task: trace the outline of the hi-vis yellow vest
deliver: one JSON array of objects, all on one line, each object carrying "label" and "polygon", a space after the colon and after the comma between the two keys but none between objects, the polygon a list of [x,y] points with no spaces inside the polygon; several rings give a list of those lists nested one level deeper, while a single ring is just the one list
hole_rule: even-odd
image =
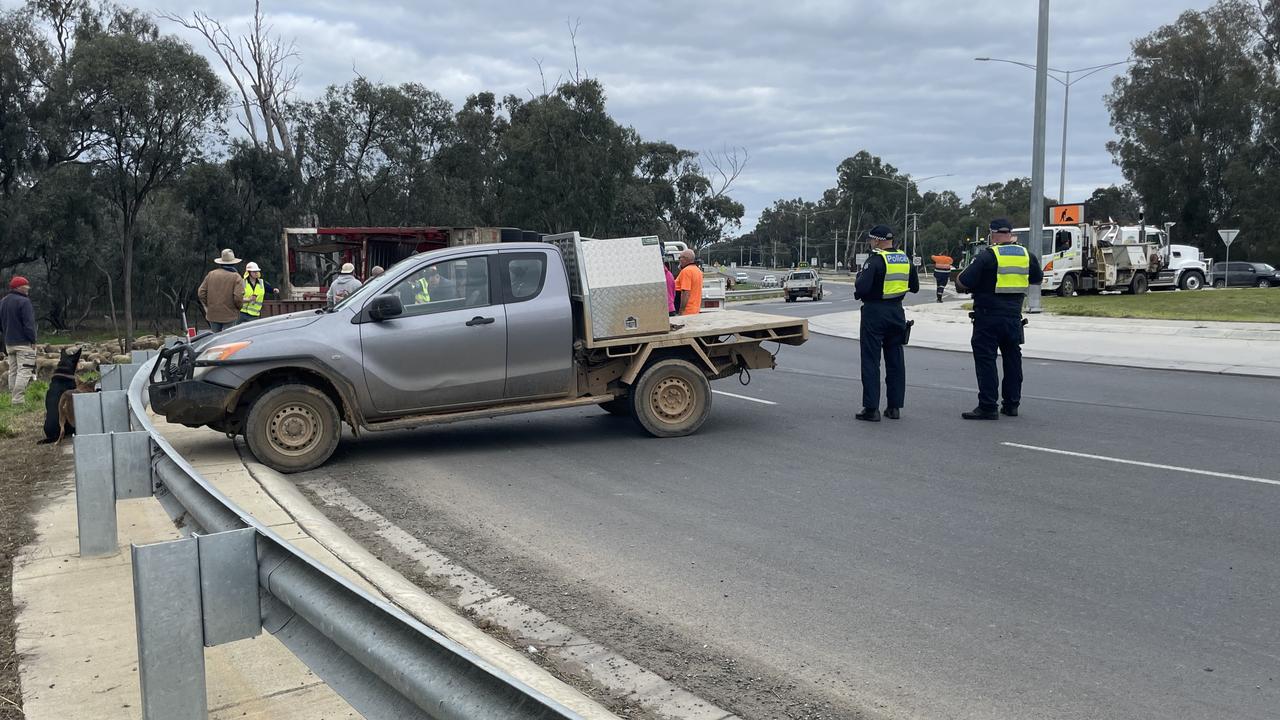
[{"label": "hi-vis yellow vest", "polygon": [[1030,257],[1025,247],[1015,244],[1005,244],[992,246],[997,262],[997,270],[995,292],[1001,294],[1018,294],[1026,292],[1029,286],[1029,277]]},{"label": "hi-vis yellow vest", "polygon": [[882,299],[889,300],[905,296],[909,290],[909,281],[911,265],[910,260],[904,252],[897,250],[888,251],[882,250],[874,250],[876,254],[881,256],[885,263],[885,273],[882,291]]},{"label": "hi-vis yellow vest", "polygon": [[421,278],[416,281],[417,289],[415,296],[415,304],[425,304],[431,302],[428,279]]},{"label": "hi-vis yellow vest", "polygon": [[260,277],[256,286],[250,282],[246,273],[245,277],[244,294],[244,303],[240,311],[252,317],[259,317],[262,311],[265,294],[266,283]]}]

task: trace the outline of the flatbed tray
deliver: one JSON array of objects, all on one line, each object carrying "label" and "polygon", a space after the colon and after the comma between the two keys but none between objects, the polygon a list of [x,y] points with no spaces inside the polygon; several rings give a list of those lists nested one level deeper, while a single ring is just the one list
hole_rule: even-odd
[{"label": "flatbed tray", "polygon": [[736,336],[740,342],[755,341],[779,342],[790,345],[800,345],[808,339],[808,324],[806,319],[740,310],[726,310],[670,318],[671,328],[668,332],[588,342],[587,347],[601,348],[643,344],[661,346],[687,343],[692,338]]}]

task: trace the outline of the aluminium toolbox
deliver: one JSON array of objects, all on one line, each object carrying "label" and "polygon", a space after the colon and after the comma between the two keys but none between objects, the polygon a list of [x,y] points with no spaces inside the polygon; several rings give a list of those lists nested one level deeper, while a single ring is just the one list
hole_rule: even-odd
[{"label": "aluminium toolbox", "polygon": [[559,246],[568,273],[571,297],[581,303],[584,328],[589,340],[602,340],[667,332],[670,328],[667,306],[667,290],[660,243],[658,236],[598,239],[586,238],[575,232],[546,236],[544,240]]}]

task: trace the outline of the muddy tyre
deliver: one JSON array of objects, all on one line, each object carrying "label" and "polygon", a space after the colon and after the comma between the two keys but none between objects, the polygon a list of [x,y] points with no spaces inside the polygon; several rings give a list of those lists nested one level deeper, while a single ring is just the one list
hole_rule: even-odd
[{"label": "muddy tyre", "polygon": [[685,360],[669,359],[654,363],[642,373],[633,387],[631,397],[635,419],[645,431],[656,437],[680,437],[696,432],[709,415],[711,407],[711,390],[706,376],[695,366]]},{"label": "muddy tyre", "polygon": [[260,462],[282,473],[300,472],[315,468],[324,463],[336,449],[341,433],[341,422],[336,406],[322,391],[309,385],[289,384],[273,387],[256,399],[249,410],[244,432],[249,449]]}]

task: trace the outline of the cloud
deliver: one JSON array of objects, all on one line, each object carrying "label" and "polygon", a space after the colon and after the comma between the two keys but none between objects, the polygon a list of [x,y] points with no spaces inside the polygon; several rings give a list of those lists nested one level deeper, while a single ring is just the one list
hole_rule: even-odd
[{"label": "cloud", "polygon": [[[665,140],[695,151],[745,145],[752,157],[735,195],[748,208],[743,228],[752,227],[759,212],[778,198],[816,198],[835,181],[835,168],[845,158],[864,148],[918,177],[949,172],[955,176],[928,183],[931,190],[951,189],[967,199],[976,185],[1030,174],[1033,72],[1010,64],[973,62],[975,56],[1035,61],[1036,4],[989,0],[956,3],[945,0],[792,0],[783,4],[718,0],[580,4],[538,0],[424,4],[286,0],[265,7],[277,33],[296,39],[303,61],[301,94],[315,96],[327,85],[347,82],[355,71],[384,82],[420,82],[460,105],[467,95],[484,90],[524,95],[541,88],[540,61],[548,83],[575,71],[569,28],[577,26],[577,68],[603,80],[613,116],[650,140]],[[1078,0],[1053,6],[1049,57],[1054,67],[1077,68],[1126,58],[1132,41],[1177,18],[1187,0],[1148,0],[1142,3]],[[1068,197],[1082,199],[1096,186],[1123,181],[1104,146],[1113,136],[1103,100],[1115,72],[1105,71],[1072,86],[1068,144]],[[1046,186],[1056,196],[1062,131],[1062,87],[1050,83]],[[247,22],[245,1],[218,0],[200,7],[216,17]],[[160,10],[187,14],[193,6],[176,0],[162,0]]]}]

